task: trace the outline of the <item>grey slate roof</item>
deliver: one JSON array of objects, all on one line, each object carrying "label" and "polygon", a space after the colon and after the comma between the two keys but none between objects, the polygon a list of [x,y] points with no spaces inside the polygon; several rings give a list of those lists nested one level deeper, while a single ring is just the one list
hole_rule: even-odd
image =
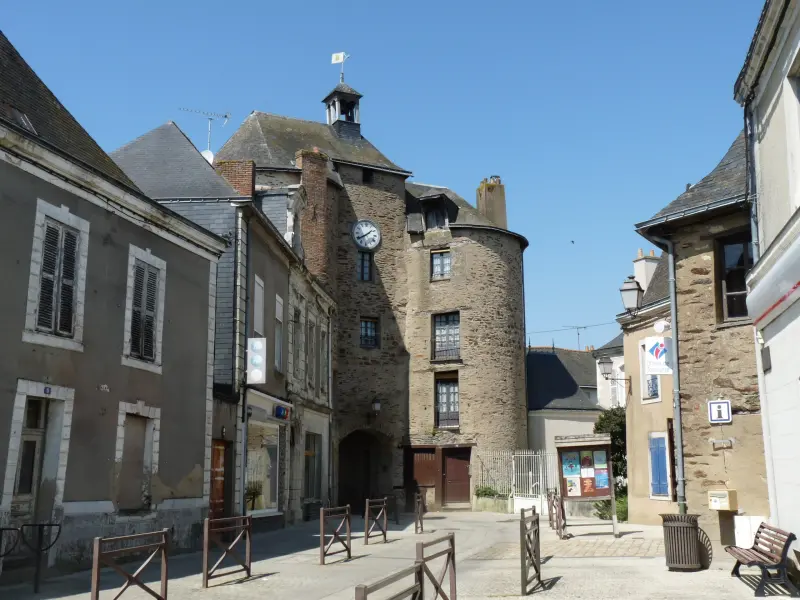
[{"label": "grey slate roof", "polygon": [[527,401],[529,410],[555,409],[570,410],[600,410],[598,404],[592,400],[583,388],[596,388],[596,363],[592,353],[558,348],[528,348],[526,360],[527,380]]},{"label": "grey slate roof", "polygon": [[334,128],[324,123],[291,118],[262,112],[254,111],[245,120],[239,128],[217,153],[216,160],[254,160],[258,168],[295,169],[295,153],[300,150],[310,150],[316,147],[334,159],[405,172],[405,171],[393,163],[365,138],[339,137]]},{"label": "grey slate roof", "polygon": [[419,198],[443,194],[452,202],[453,206],[449,207],[449,218],[451,223],[492,226],[497,227],[494,223],[482,215],[477,209],[456,193],[448,188],[412,182],[406,182],[407,202],[407,212],[418,212],[422,209],[419,204]]},{"label": "grey slate roof", "polygon": [[650,282],[643,296],[642,305],[645,306],[662,300],[668,297],[669,291],[668,256],[663,252],[654,271]]},{"label": "grey slate roof", "polygon": [[[0,120],[26,135],[49,146],[77,162],[122,185],[138,192],[136,186],[102,149],[61,103],[24,60],[4,34],[0,31]],[[6,107],[10,107],[25,114],[34,128],[35,134],[21,126]]]},{"label": "grey slate roof", "polygon": [[615,354],[619,351],[622,351],[624,342],[624,336],[623,332],[621,332],[611,340],[602,346],[596,349],[593,354],[596,356],[600,356],[606,354]]},{"label": "grey slate roof", "polygon": [[646,225],[652,220],[705,206],[713,202],[738,197],[744,197],[746,190],[746,178],[745,139],[743,130],[737,137],[717,166],[707,175],[687,191],[679,196],[647,221],[637,225],[637,229]]},{"label": "grey slate roof", "polygon": [[154,129],[111,153],[111,157],[136,184],[139,188],[152,198],[161,199],[188,198],[234,198],[242,195],[214,170],[179,127],[173,122],[169,122]]},{"label": "grey slate roof", "polygon": [[325,98],[322,102],[326,102],[329,97],[338,92],[339,93],[352,95],[360,98],[364,96],[347,84],[342,81],[338,83],[335,87]]}]

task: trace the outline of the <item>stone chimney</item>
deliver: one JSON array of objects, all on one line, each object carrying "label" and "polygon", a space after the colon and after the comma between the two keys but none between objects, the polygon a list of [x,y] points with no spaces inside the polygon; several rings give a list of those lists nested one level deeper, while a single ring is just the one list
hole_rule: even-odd
[{"label": "stone chimney", "polygon": [[661,258],[655,256],[655,252],[650,250],[649,255],[645,256],[642,249],[638,249],[637,258],[633,261],[634,267],[634,277],[645,292]]},{"label": "stone chimney", "polygon": [[226,179],[231,186],[242,196],[253,197],[255,189],[255,163],[250,160],[223,160],[221,161],[216,161],[213,166],[217,173]]},{"label": "stone chimney", "polygon": [[336,276],[338,211],[334,196],[328,194],[328,156],[315,147],[311,150],[301,150],[296,153],[296,166],[301,169],[301,184],[306,194],[307,202],[300,216],[300,228],[306,266],[312,274],[319,278],[321,284],[335,297],[336,287]]},{"label": "stone chimney", "polygon": [[481,181],[477,190],[477,208],[479,212],[497,226],[506,229],[507,227],[506,203],[504,186],[499,175],[494,175]]}]

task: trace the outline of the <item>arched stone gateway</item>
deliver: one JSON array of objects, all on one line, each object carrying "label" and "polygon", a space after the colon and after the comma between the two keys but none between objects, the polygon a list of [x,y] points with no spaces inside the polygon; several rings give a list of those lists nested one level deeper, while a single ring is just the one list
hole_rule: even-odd
[{"label": "arched stone gateway", "polygon": [[350,504],[354,513],[358,514],[364,510],[365,500],[369,497],[373,498],[389,494],[393,488],[392,472],[393,448],[390,438],[377,432],[365,430],[357,430],[344,437],[339,445],[339,470],[338,505]]}]

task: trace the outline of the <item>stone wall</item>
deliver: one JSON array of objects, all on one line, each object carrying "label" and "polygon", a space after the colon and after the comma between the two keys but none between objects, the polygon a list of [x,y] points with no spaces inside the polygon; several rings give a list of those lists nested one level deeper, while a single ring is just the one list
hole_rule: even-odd
[{"label": "stone wall", "polygon": [[[749,226],[746,211],[683,228],[673,236],[676,246],[676,264],[685,468],[688,511],[701,514],[701,526],[713,541],[733,543],[733,515],[708,509],[707,494],[708,490],[735,489],[738,493],[740,514],[769,517],[769,508],[752,326],[750,320],[722,323],[719,302],[719,279],[715,267],[716,238]],[[733,422],[728,425],[709,425],[706,402],[720,398],[732,400]],[[712,440],[732,440],[731,449],[721,449]]]}]

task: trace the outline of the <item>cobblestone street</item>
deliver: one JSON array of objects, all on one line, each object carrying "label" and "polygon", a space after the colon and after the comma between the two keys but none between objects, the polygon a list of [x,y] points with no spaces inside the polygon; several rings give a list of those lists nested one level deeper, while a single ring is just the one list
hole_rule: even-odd
[{"label": "cobblestone street", "polygon": [[[425,535],[415,535],[409,518],[401,519],[401,525],[390,524],[389,544],[363,545],[362,534],[354,533],[352,561],[332,560],[326,567],[318,564],[318,523],[309,523],[254,538],[253,576],[247,581],[234,576],[212,580],[210,589],[202,590],[200,571],[201,555],[197,553],[174,557],[170,562],[169,598],[180,600],[191,598],[198,600],[248,599],[292,600],[353,599],[355,585],[374,581],[412,564],[417,541],[434,539],[448,532],[455,532],[459,599],[520,598],[519,528],[517,520],[511,515],[465,512],[428,514]],[[716,557],[711,569],[697,573],[671,573],[665,569],[660,527],[622,525],[623,537],[615,540],[610,533],[610,526],[572,527],[573,538],[559,542],[544,520],[541,545],[542,571],[547,589],[533,595],[552,599],[587,598],[599,599],[636,598],[670,599],[709,598],[749,598],[753,595],[751,570],[743,583],[730,577],[728,557]],[[86,599],[89,591],[89,572],[48,580],[38,598],[72,600]],[[0,589],[0,599],[31,600],[35,598],[28,585]],[[115,573],[107,570],[103,573],[103,598],[113,598],[112,590],[123,582]],[[150,597],[139,589],[131,589],[124,594],[124,600],[139,600]],[[154,582],[159,572],[156,564],[146,579]],[[354,519],[353,532],[363,531],[362,520]],[[391,595],[376,593],[376,600]],[[437,574],[440,567],[435,562],[432,569]],[[430,585],[426,597],[434,597]]]}]

